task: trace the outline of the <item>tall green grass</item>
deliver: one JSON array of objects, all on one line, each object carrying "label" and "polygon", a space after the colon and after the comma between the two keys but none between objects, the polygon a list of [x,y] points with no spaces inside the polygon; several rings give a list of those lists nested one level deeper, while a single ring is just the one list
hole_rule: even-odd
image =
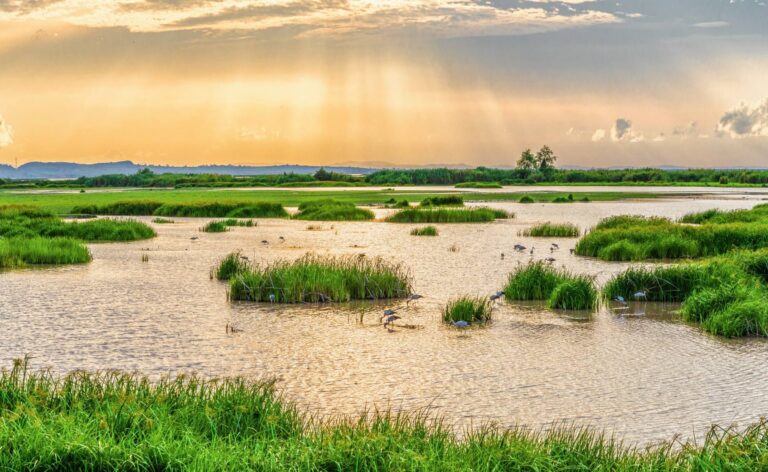
[{"label": "tall green grass", "polygon": [[3,446],[0,467],[5,470],[225,470],[440,471],[617,471],[677,471],[763,470],[768,457],[768,424],[762,421],[741,431],[714,427],[701,438],[700,444],[671,442],[637,450],[592,430],[556,426],[544,432],[488,426],[467,430],[460,438],[441,420],[422,413],[396,413],[376,410],[357,417],[318,419],[306,414],[277,394],[273,382],[234,378],[207,380],[190,375],[153,380],[134,374],[115,372],[76,372],[59,378],[47,371],[33,373],[22,360],[0,373],[0,442]]},{"label": "tall green grass", "polygon": [[321,256],[309,253],[294,261],[279,261],[263,265],[255,265],[247,271],[237,274],[230,280],[229,295],[231,300],[285,303],[347,302],[352,300],[404,298],[411,294],[411,277],[404,266],[388,262],[381,258],[370,258],[362,256]]},{"label": "tall green grass", "polygon": [[413,236],[438,236],[438,229],[433,226],[428,226],[424,227],[418,228],[413,228],[410,233]]},{"label": "tall green grass", "polygon": [[535,261],[518,267],[509,274],[507,283],[504,289],[505,299],[510,300],[546,300],[550,308],[573,310],[581,310],[592,309],[597,306],[598,296],[593,280],[585,276],[575,275],[563,269],[558,269],[543,261]]},{"label": "tall green grass", "polygon": [[164,204],[155,210],[153,214],[157,216],[174,217],[212,217],[255,218],[282,218],[289,217],[283,206],[277,203],[259,202],[196,202],[194,203],[168,203]]},{"label": "tall green grass", "polygon": [[354,203],[336,201],[331,199],[324,199],[300,204],[298,208],[299,212],[293,216],[294,219],[316,221],[359,221],[372,220],[374,216],[373,212],[369,210],[356,207]]},{"label": "tall green grass", "polygon": [[223,221],[211,221],[206,224],[200,229],[202,232],[211,233],[219,233],[228,231],[228,225]]},{"label": "tall green grass", "polygon": [[580,234],[580,230],[576,225],[569,223],[555,223],[548,222],[525,229],[522,233],[524,236],[533,237],[578,237]]},{"label": "tall green grass", "polygon": [[222,281],[228,280],[237,275],[251,270],[252,265],[247,259],[243,257],[242,253],[238,251],[229,254],[220,260],[211,270],[211,278],[215,278]]},{"label": "tall green grass", "polygon": [[161,202],[144,200],[135,200],[131,201],[122,201],[99,206],[95,205],[75,206],[72,210],[72,214],[112,215],[141,216],[153,215],[156,210],[163,205]]},{"label": "tall green grass", "polygon": [[476,297],[464,295],[450,300],[443,309],[442,318],[444,322],[449,323],[460,321],[465,321],[469,323],[482,323],[490,321],[492,317],[492,305],[489,299],[485,297]]},{"label": "tall green grass", "polygon": [[448,195],[444,196],[434,196],[425,198],[421,201],[420,206],[424,207],[443,206],[464,206],[464,198],[460,195]]},{"label": "tall green grass", "polygon": [[31,265],[48,265],[85,263],[91,260],[90,252],[82,242],[68,238],[52,238],[35,237],[31,238],[0,238],[0,268],[19,268]]},{"label": "tall green grass", "polygon": [[448,209],[444,208],[434,209],[413,209],[402,210],[386,219],[388,222],[401,223],[471,223],[490,222],[496,219],[509,218],[514,216],[504,211],[488,208],[456,209]]},{"label": "tall green grass", "polygon": [[637,292],[645,292],[644,300],[682,303],[680,313],[684,320],[700,324],[703,329],[711,333],[728,337],[753,336],[768,336],[768,291],[763,276],[763,264],[766,260],[766,253],[754,256],[743,252],[715,258],[709,261],[654,268],[631,268],[610,280],[603,289],[604,298],[610,299],[619,296],[629,299]]}]

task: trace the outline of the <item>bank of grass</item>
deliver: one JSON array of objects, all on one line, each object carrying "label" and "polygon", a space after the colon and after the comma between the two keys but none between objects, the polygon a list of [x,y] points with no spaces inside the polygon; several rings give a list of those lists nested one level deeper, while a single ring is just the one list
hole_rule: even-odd
[{"label": "bank of grass", "polygon": [[[96,206],[101,207],[119,202],[148,201],[171,205],[184,205],[211,202],[234,202],[239,203],[262,202],[294,207],[304,202],[327,198],[359,205],[383,204],[394,196],[400,200],[404,199],[412,202],[435,196],[444,196],[453,192],[462,196],[465,202],[510,202],[517,201],[528,192],[481,192],[461,193],[450,188],[439,192],[423,190],[417,187],[399,191],[394,195],[391,190],[361,189],[294,190],[286,189],[233,190],[229,189],[134,189],[104,192],[96,190],[81,194],[77,192],[42,193],[34,191],[22,191],[0,190],[0,205],[29,205],[39,207],[60,214],[73,214],[72,207]],[[602,192],[577,192],[573,194],[576,199],[586,197],[598,201],[613,201],[627,199],[654,199],[660,194],[633,191],[629,192],[619,190]],[[549,201],[560,196],[567,198],[568,192],[540,192],[535,194],[540,201]],[[236,215],[217,214],[204,216],[214,218],[230,217]],[[243,217],[256,218],[260,215],[243,215]],[[155,215],[159,216],[183,216],[181,215]]]},{"label": "bank of grass", "polygon": [[415,236],[438,236],[438,229],[433,226],[425,226],[427,227],[414,228],[411,230],[410,235]]},{"label": "bank of grass", "polygon": [[282,205],[276,203],[260,202],[217,202],[211,201],[206,202],[171,204],[165,204],[157,208],[153,214],[158,216],[175,217],[218,217],[241,218],[286,218],[288,215]]},{"label": "bank of grass", "polygon": [[459,195],[445,195],[441,196],[434,196],[428,197],[422,200],[420,204],[421,207],[428,207],[451,206],[464,206],[464,200],[463,196]]},{"label": "bank of grass", "polygon": [[388,262],[381,258],[370,258],[363,256],[322,256],[310,253],[294,261],[277,261],[272,263],[252,266],[249,270],[236,274],[230,279],[229,294],[230,300],[260,302],[295,303],[347,302],[353,300],[368,300],[404,298],[411,294],[412,284],[410,275],[404,265]]},{"label": "bank of grass", "polygon": [[133,200],[131,201],[120,201],[105,205],[93,205],[75,206],[72,210],[73,214],[110,215],[135,216],[146,216],[153,215],[155,211],[164,204],[160,202],[145,200]]},{"label": "bank of grass", "polygon": [[459,321],[465,321],[470,324],[475,323],[484,323],[490,321],[492,317],[492,305],[489,298],[464,295],[450,300],[443,309],[442,318],[445,323],[453,323]]},{"label": "bank of grass", "polygon": [[354,204],[346,202],[341,202],[330,199],[325,199],[303,203],[298,208],[299,212],[292,217],[295,219],[313,221],[365,221],[374,219],[374,213],[367,209],[358,208]]},{"label": "bank of grass", "polygon": [[[608,218],[602,221],[578,242],[575,250],[578,255],[594,257],[610,261],[630,261],[696,258],[716,256],[737,249],[755,250],[768,246],[768,219],[754,217],[755,213],[760,213],[765,210],[758,209],[739,214],[738,218],[745,220],[741,222],[733,222],[733,217],[725,218],[723,223],[715,223],[698,225],[677,223],[665,218],[651,218],[635,216],[621,216]],[[703,216],[690,216],[683,218],[688,221],[702,221]],[[755,218],[750,222],[744,222],[748,218]]]},{"label": "bank of grass", "polygon": [[429,208],[422,209],[413,208],[402,210],[387,218],[386,221],[396,223],[473,223],[490,222],[497,219],[512,218],[514,215],[504,211],[490,208],[470,208],[466,209],[444,208],[431,209]]},{"label": "bank of grass", "polygon": [[565,237],[570,238],[580,236],[580,230],[576,225],[569,223],[555,223],[547,222],[526,229],[521,233],[525,236],[532,237]]},{"label": "bank of grass", "polygon": [[497,182],[464,182],[455,185],[455,188],[481,188],[479,189],[486,188],[504,188],[501,184]]},{"label": "bank of grass", "polygon": [[550,308],[572,310],[586,310],[595,308],[598,303],[598,293],[591,278],[584,276],[572,274],[564,269],[558,269],[543,261],[536,261],[516,267],[509,275],[507,283],[504,289],[505,299],[510,300],[520,300],[524,301],[539,300],[545,300]]},{"label": "bank of grass", "polygon": [[768,336],[768,289],[766,283],[768,272],[768,250],[755,251],[738,251],[704,261],[651,268],[631,268],[610,280],[603,288],[603,296],[609,300],[617,296],[630,300],[636,292],[644,292],[643,300],[682,303],[680,312],[683,319],[700,325],[705,331],[725,337]]},{"label": "bank of grass", "polygon": [[634,449],[593,430],[561,426],[537,432],[488,426],[467,430],[459,438],[443,421],[423,413],[398,413],[375,410],[358,417],[319,419],[304,413],[277,393],[274,382],[234,378],[208,380],[192,375],[154,380],[138,375],[119,372],[77,372],[61,377],[28,369],[26,361],[17,361],[11,370],[4,369],[0,377],[0,443],[5,451],[0,456],[0,467],[6,470],[325,470],[393,471],[410,470],[455,472],[469,470],[488,472],[505,470],[522,471],[663,471],[762,470],[767,460],[768,424],[762,421],[741,431],[713,427],[699,444],[664,443],[650,448]]},{"label": "bank of grass", "polygon": [[90,252],[82,242],[71,238],[52,238],[34,237],[32,238],[0,238],[0,269],[13,268],[21,268],[32,265],[52,265],[88,263],[91,259]]}]

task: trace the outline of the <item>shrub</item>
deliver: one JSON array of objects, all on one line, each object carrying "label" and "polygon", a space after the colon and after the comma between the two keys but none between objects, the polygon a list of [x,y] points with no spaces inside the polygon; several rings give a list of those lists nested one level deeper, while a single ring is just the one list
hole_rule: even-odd
[{"label": "shrub", "polygon": [[432,226],[427,226],[425,227],[412,229],[410,233],[413,236],[438,236],[438,231],[436,227]]},{"label": "shrub", "polygon": [[531,197],[526,195],[522,197],[521,197],[518,203],[527,204],[535,203],[535,200]]},{"label": "shrub", "polygon": [[462,296],[449,301],[443,310],[443,321],[447,323],[451,323],[459,321],[465,321],[469,323],[483,323],[491,320],[492,314],[492,305],[488,298],[481,297]]},{"label": "shrub", "polygon": [[325,221],[359,221],[372,220],[375,216],[370,210],[358,208],[352,203],[336,201],[329,199],[302,203],[299,207],[299,213],[293,216],[294,219],[304,220]]},{"label": "shrub", "polygon": [[292,262],[280,261],[265,265],[252,267],[249,271],[238,274],[230,280],[230,288],[229,295],[231,300],[286,303],[347,302],[351,300],[404,298],[411,294],[411,279],[407,271],[402,265],[390,263],[381,258],[369,258],[362,256],[319,256],[310,253]]},{"label": "shrub", "polygon": [[573,224],[569,223],[554,223],[548,222],[546,223],[540,224],[524,230],[522,234],[529,237],[578,237],[580,233],[579,228]]}]

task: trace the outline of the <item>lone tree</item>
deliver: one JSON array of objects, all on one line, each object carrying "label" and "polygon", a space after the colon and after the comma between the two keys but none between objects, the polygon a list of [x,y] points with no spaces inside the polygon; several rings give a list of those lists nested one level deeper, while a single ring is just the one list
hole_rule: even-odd
[{"label": "lone tree", "polygon": [[521,155],[521,156],[517,163],[517,168],[525,170],[533,170],[538,167],[537,163],[537,159],[534,155],[530,149],[526,149]]},{"label": "lone tree", "polygon": [[554,168],[554,165],[557,158],[551,148],[546,145],[544,145],[537,153],[535,157],[536,163],[539,170],[543,172]]},{"label": "lone tree", "polygon": [[332,173],[327,171],[323,168],[321,167],[320,169],[316,171],[314,175],[314,179],[318,181],[328,181],[332,180],[333,175]]}]

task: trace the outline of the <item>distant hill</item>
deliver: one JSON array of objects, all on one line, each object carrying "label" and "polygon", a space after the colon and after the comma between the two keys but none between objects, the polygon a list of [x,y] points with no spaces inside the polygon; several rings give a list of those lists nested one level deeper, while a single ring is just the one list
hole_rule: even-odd
[{"label": "distant hill", "polygon": [[[120,174],[127,175],[134,174],[144,168],[150,168],[154,173],[192,174],[216,174],[240,176],[280,174],[284,173],[309,174],[315,173],[321,166],[286,165],[262,166],[217,165],[197,166],[161,166],[136,164],[130,161],[121,161],[108,163],[84,164],[64,162],[30,162],[16,168],[6,165],[0,165],[0,178],[13,179],[72,179],[80,177],[92,177],[109,174]],[[330,172],[335,172],[349,174],[370,174],[378,169],[362,167],[330,166],[324,168]]]}]

